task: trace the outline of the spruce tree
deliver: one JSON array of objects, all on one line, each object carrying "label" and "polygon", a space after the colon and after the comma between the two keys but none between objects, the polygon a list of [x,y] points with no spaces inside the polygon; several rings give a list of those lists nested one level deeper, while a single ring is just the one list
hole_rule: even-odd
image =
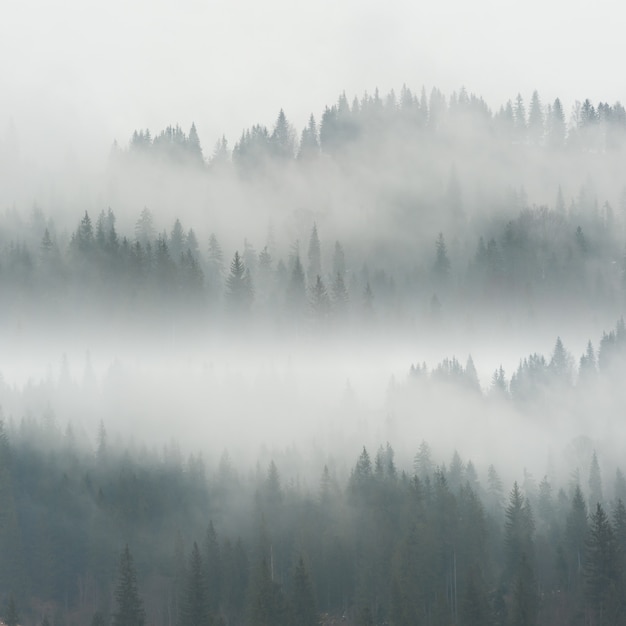
[{"label": "spruce tree", "polygon": [[315,281],[316,277],[322,274],[321,265],[321,247],[316,224],[314,223],[311,233],[309,242],[308,253],[309,266],[308,271],[308,279],[311,284]]},{"label": "spruce tree", "polygon": [[614,624],[620,600],[618,546],[612,526],[601,504],[597,503],[595,511],[590,518],[589,534],[587,541],[587,552],[584,570],[587,596],[596,614],[599,624]]},{"label": "spruce tree", "polygon": [[210,626],[211,622],[209,614],[206,593],[206,584],[202,560],[198,546],[196,542],[194,542],[187,573],[187,578],[180,610],[180,617],[179,626]]},{"label": "spruce tree", "polygon": [[227,297],[232,311],[237,314],[245,313],[249,311],[252,303],[253,293],[251,278],[237,250],[230,265],[230,272],[226,280]]},{"label": "spruce tree", "polygon": [[594,450],[592,457],[589,474],[589,509],[593,511],[598,503],[603,503],[603,494],[601,474],[596,452]]},{"label": "spruce tree", "polygon": [[293,606],[295,623],[301,626],[315,626],[318,622],[315,600],[312,585],[302,557],[300,556],[298,564],[295,570],[293,584],[293,598],[292,602]]},{"label": "spruce tree", "polygon": [[117,583],[114,594],[117,605],[117,610],[113,615],[113,626],[143,626],[145,622],[145,614],[142,600],[139,595],[136,573],[131,553],[127,544],[120,558]]}]

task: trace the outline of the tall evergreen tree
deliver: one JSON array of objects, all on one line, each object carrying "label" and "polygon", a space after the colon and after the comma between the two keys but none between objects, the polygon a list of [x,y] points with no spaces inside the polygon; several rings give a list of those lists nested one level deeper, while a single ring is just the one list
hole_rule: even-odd
[{"label": "tall evergreen tree", "polygon": [[538,93],[535,89],[532,96],[529,115],[528,126],[528,134],[530,142],[537,145],[541,144],[543,142],[544,128],[544,123],[543,112]]},{"label": "tall evergreen tree", "polygon": [[191,161],[197,165],[204,164],[204,159],[200,142],[195,123],[192,123],[188,136],[186,144],[187,144],[187,152]]},{"label": "tall evergreen tree", "polygon": [[303,626],[315,626],[319,622],[317,613],[315,600],[312,585],[302,557],[300,557],[294,573],[293,586],[293,597],[292,601],[293,607],[293,616],[296,624]]},{"label": "tall evergreen tree", "polygon": [[302,132],[298,155],[298,159],[305,160],[313,158],[319,155],[319,150],[320,150],[317,125],[313,114],[311,114],[307,127]]},{"label": "tall evergreen tree", "polygon": [[288,626],[291,618],[283,592],[279,584],[273,581],[270,572],[266,559],[264,557],[258,567],[251,589],[250,622],[256,626]]},{"label": "tall evergreen tree", "polygon": [[325,286],[321,278],[318,273],[315,283],[310,292],[310,302],[313,320],[316,325],[323,325],[327,322],[330,311],[330,299]]},{"label": "tall evergreen tree", "polygon": [[223,567],[221,552],[216,533],[212,520],[211,520],[208,527],[205,540],[204,554],[206,587],[207,587],[207,604],[212,614],[216,613],[220,605]]},{"label": "tall evergreen tree", "polygon": [[567,559],[570,572],[569,578],[574,589],[578,589],[580,586],[585,558],[585,544],[588,530],[587,509],[580,485],[576,485],[573,496],[569,512],[566,519],[565,537],[567,548]]},{"label": "tall evergreen tree", "polygon": [[253,299],[253,289],[250,275],[241,258],[237,250],[230,265],[230,272],[226,280],[227,297],[232,311],[237,314],[248,313],[251,307]]},{"label": "tall evergreen tree", "polygon": [[154,223],[154,219],[150,210],[146,207],[144,207],[135,225],[135,238],[144,248],[153,242],[156,236],[156,229]]},{"label": "tall evergreen tree", "polygon": [[596,452],[594,450],[591,461],[589,473],[589,509],[593,511],[597,504],[602,504],[604,500],[603,495],[602,482],[600,469]]},{"label": "tall evergreen tree", "polygon": [[505,574],[510,580],[514,580],[519,572],[524,557],[529,565],[534,555],[534,545],[533,541],[534,523],[532,514],[528,500],[524,498],[517,482],[515,482],[509,497],[509,503],[505,511]]},{"label": "tall evergreen tree", "polygon": [[554,149],[559,149],[564,148],[566,136],[566,126],[564,112],[560,101],[557,97],[552,107],[548,123],[548,133],[547,142],[550,147]]},{"label": "tall evergreen tree", "polygon": [[619,582],[619,572],[618,545],[609,520],[600,503],[598,503],[595,510],[590,519],[589,534],[587,542],[587,551],[584,570],[587,595],[594,610],[599,624],[615,624],[622,598]]},{"label": "tall evergreen tree", "polygon": [[306,300],[306,283],[305,276],[299,254],[296,252],[293,262],[291,273],[287,287],[287,306],[290,311],[297,316],[301,315],[304,311]]},{"label": "tall evergreen tree", "polygon": [[136,573],[132,556],[127,545],[121,555],[118,568],[118,577],[114,595],[117,605],[117,609],[113,616],[113,626],[143,626],[145,622],[145,611],[139,593]]},{"label": "tall evergreen tree", "polygon": [[270,140],[270,144],[273,156],[280,159],[290,159],[294,157],[295,149],[295,145],[294,132],[287,120],[284,111],[281,109],[277,118]]},{"label": "tall evergreen tree", "polygon": [[321,259],[321,250],[317,227],[314,222],[309,241],[308,256],[309,265],[307,275],[309,283],[314,284],[317,276],[322,276]]},{"label": "tall evergreen tree", "polygon": [[440,233],[436,241],[436,253],[434,266],[433,270],[436,281],[444,281],[448,276],[450,272],[450,262],[447,251],[447,247],[442,233]]},{"label": "tall evergreen tree", "polygon": [[180,609],[180,618],[179,622],[180,626],[209,626],[211,625],[206,594],[207,591],[202,560],[198,546],[196,542],[194,542],[187,571],[187,579],[182,603]]}]

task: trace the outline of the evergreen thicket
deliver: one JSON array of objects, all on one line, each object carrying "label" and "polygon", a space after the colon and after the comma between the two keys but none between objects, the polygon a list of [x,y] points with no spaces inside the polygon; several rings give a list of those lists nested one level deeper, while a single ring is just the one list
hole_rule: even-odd
[{"label": "evergreen thicket", "polygon": [[[373,461],[364,447],[345,484],[324,469],[319,486],[284,485],[275,462],[255,477],[209,472],[197,475],[192,460],[182,466],[168,458],[145,454],[133,461],[128,450],[109,449],[106,461],[77,448],[69,455],[65,446],[34,448],[16,432],[6,439],[4,455],[11,453],[10,469],[5,473],[4,504],[20,522],[17,528],[0,527],[0,539],[18,540],[14,560],[0,562],[5,622],[31,625],[49,617],[62,624],[94,623],[211,625],[216,624],[331,624],[341,620],[349,624],[531,624],[625,624],[624,503],[612,487],[588,514],[581,483],[557,484],[545,476],[539,490],[514,483],[507,494],[492,465],[487,482],[479,478],[473,464],[455,453],[449,465],[425,465],[425,443],[416,454],[416,473],[395,465],[393,448],[381,446]],[[21,579],[14,578],[16,563],[22,563]],[[119,561],[111,557],[124,544]],[[9,485],[15,497],[6,501]]]},{"label": "evergreen thicket", "polygon": [[[322,351],[347,337],[363,349],[392,337],[450,338],[467,329],[534,330],[550,319],[559,323],[619,321],[576,359],[559,336],[550,354],[530,353],[509,373],[500,364],[488,384],[481,383],[473,356],[411,365],[405,380],[392,380],[385,398],[385,426],[411,453],[400,459],[390,442],[351,453],[336,424],[332,451],[287,449],[273,458],[266,447],[255,471],[193,451],[187,458],[175,442],[151,450],[146,442],[111,440],[99,413],[93,447],[86,432],[95,404],[120,422],[133,413],[134,383],[118,364],[100,390],[88,358],[82,385],[73,383],[65,356],[59,376],[19,386],[0,380],[0,473],[0,615],[7,626],[145,626],[306,626],[316,624],[427,626],[626,625],[626,480],[607,438],[553,442],[576,458],[559,476],[550,463],[538,485],[527,467],[498,467],[499,458],[468,459],[461,448],[445,459],[415,432],[435,424],[444,431],[467,421],[456,435],[515,436],[521,423],[545,434],[567,418],[572,429],[617,424],[621,410],[626,328],[622,315],[626,302],[626,111],[621,104],[577,102],[568,121],[559,99],[544,104],[536,91],[527,103],[520,94],[493,113],[482,99],[463,89],[447,98],[437,89],[417,95],[405,86],[399,94],[374,92],[350,102],[344,93],[298,134],[282,109],[271,129],[259,123],[244,131],[231,149],[223,136],[210,157],[204,153],[196,127],[135,131],[127,147],[115,147],[109,161],[106,197],[71,215],[68,227],[53,210],[12,208],[0,215],[0,326],[19,351],[30,341],[92,332],[101,339],[145,332],[156,355],[164,344],[183,351],[183,332],[202,349],[207,335],[244,345],[257,329],[261,338],[309,339]],[[173,426],[201,418],[219,447],[224,426],[240,429],[235,412],[196,412],[191,381],[169,417]],[[355,418],[359,437],[369,427],[348,386],[338,417]],[[160,390],[152,383],[148,395],[159,403],[174,386],[169,379]],[[266,406],[252,407],[260,429],[269,419]],[[289,406],[295,426],[304,428],[295,401]],[[212,377],[213,363],[204,362],[201,382]],[[237,380],[232,400],[250,390]],[[381,352],[361,351],[356,358],[377,359]]]}]

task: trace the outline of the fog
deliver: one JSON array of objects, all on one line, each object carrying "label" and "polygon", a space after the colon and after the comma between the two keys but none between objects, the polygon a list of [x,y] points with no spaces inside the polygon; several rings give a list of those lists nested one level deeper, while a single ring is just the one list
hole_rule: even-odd
[{"label": "fog", "polygon": [[[479,95],[402,87],[395,92],[338,98],[300,132],[281,110],[272,124],[245,129],[233,145],[222,139],[213,151],[202,143],[196,128],[141,129],[102,155],[103,167],[93,167],[78,150],[44,172],[22,155],[14,128],[3,143],[6,183],[2,190],[5,209],[0,229],[4,291],[2,372],[6,383],[18,390],[41,385],[36,407],[18,404],[8,412],[18,421],[24,411],[42,412],[49,404],[62,421],[74,421],[91,441],[101,420],[114,432],[156,445],[174,438],[190,453],[196,446],[217,457],[224,448],[252,465],[260,451],[311,445],[329,456],[398,438],[408,460],[421,439],[441,440],[443,455],[463,445],[476,461],[502,449],[510,425],[503,416],[503,432],[488,422],[477,429],[458,415],[465,400],[448,404],[435,395],[431,405],[419,400],[420,421],[410,420],[411,407],[389,408],[391,388],[405,385],[410,365],[425,363],[432,371],[446,358],[473,359],[484,394],[488,394],[493,372],[502,365],[509,381],[523,358],[538,352],[549,360],[558,336],[578,362],[590,339],[596,346],[624,312],[624,266],[626,129],[621,104],[578,102],[570,120],[555,102],[519,96],[493,112]],[[563,447],[578,436],[601,437],[584,416],[562,423],[558,415],[542,423],[541,439]],[[538,421],[514,418],[519,466],[542,465],[552,445],[532,449]],[[87,359],[93,386],[82,386]],[[236,251],[242,257],[238,276],[231,263]]]},{"label": "fog", "polygon": [[[622,456],[626,335],[623,318],[626,295],[626,111],[613,94],[579,94],[565,107],[558,94],[513,93],[494,103],[461,87],[447,91],[404,84],[346,94],[346,83],[325,102],[311,89],[312,117],[275,102],[268,112],[263,97],[240,128],[212,128],[147,114],[133,126],[114,108],[108,116],[100,85],[66,111],[62,98],[51,102],[41,137],[20,113],[0,139],[0,491],[8,505],[0,542],[26,572],[39,547],[21,557],[16,537],[34,537],[52,553],[59,547],[39,525],[47,514],[37,489],[45,491],[46,464],[77,519],[51,505],[59,537],[89,518],[98,556],[92,565],[76,545],[71,570],[54,589],[31,572],[18,587],[11,565],[0,571],[0,597],[16,592],[33,622],[46,614],[46,595],[64,623],[82,623],[97,610],[112,616],[111,552],[121,540],[138,547],[149,588],[151,623],[184,622],[178,579],[169,550],[175,534],[189,549],[211,514],[228,541],[270,535],[276,544],[277,582],[287,588],[297,546],[307,546],[320,593],[335,566],[314,564],[314,540],[299,535],[311,522],[288,525],[307,507],[333,515],[343,542],[359,506],[369,515],[371,476],[409,502],[449,494],[460,504],[481,497],[495,538],[503,535],[504,495],[519,481],[527,502],[541,510],[537,536],[546,541],[555,529],[578,499],[617,510],[623,493]],[[376,612],[379,624],[402,604],[383,583],[359,582],[366,568],[354,564],[353,586],[320,602],[331,613],[345,612],[351,623],[375,623],[356,617],[360,606]],[[219,600],[211,610],[230,623],[275,623],[241,617],[252,593],[243,583],[238,601]],[[496,548],[489,586],[512,584]],[[388,563],[396,567],[402,547],[369,541]],[[546,588],[559,589],[553,567],[536,567]],[[385,589],[380,604],[364,605],[367,590]],[[67,98],[83,87],[67,76]],[[91,126],[89,113],[97,103],[103,115]],[[148,556],[157,544],[162,574]],[[170,484],[157,498],[149,484]],[[187,21],[179,16],[171,26],[177,34]],[[456,598],[446,591],[450,611],[458,611]],[[503,481],[494,497],[494,467]],[[391,516],[392,502],[375,509]],[[170,593],[163,610],[154,599]],[[505,589],[501,603],[512,605]]]}]

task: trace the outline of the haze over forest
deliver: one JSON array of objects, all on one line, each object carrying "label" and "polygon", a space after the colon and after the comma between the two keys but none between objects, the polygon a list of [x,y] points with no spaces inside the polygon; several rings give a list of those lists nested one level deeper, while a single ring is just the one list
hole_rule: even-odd
[{"label": "haze over forest", "polygon": [[18,128],[11,126],[0,143],[0,373],[0,608],[8,623],[55,624],[429,624],[626,624],[626,485],[623,470],[626,270],[626,111],[620,103],[582,99],[566,112],[560,100],[519,94],[494,110],[464,87],[451,94],[407,86],[350,98],[344,93],[297,129],[281,108],[271,125],[253,124],[235,139],[206,147],[195,127],[139,128],[112,146],[101,169],[74,153],[43,170],[21,155]]}]

